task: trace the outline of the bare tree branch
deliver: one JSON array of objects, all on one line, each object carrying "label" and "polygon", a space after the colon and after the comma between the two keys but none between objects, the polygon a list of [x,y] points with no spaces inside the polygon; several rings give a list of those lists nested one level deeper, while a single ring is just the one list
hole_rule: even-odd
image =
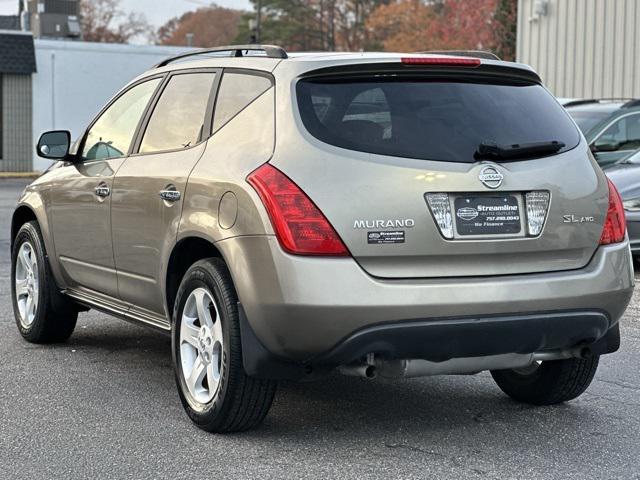
[{"label": "bare tree branch", "polygon": [[81,0],[81,24],[84,41],[115,43],[127,43],[133,38],[140,36],[148,36],[151,32],[151,28],[143,14],[133,13],[125,14],[120,8],[120,0]]}]

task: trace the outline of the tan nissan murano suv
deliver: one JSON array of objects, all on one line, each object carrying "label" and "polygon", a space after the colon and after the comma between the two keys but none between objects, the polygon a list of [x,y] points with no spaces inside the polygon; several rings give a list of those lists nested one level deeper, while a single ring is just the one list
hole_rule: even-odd
[{"label": "tan nissan murano suv", "polygon": [[19,331],[28,342],[65,341],[72,333],[79,312],[92,308],[170,333],[179,395],[189,417],[201,428],[219,433],[256,427],[267,414],[279,379],[312,380],[336,370],[349,375],[392,378],[445,374],[472,374],[489,369],[500,388],[515,400],[541,405],[573,400],[589,386],[602,355],[619,349],[619,322],[631,297],[634,280],[624,213],[619,195],[595,163],[583,135],[530,68],[483,54],[292,54],[274,46],[236,46],[193,52],[169,59],[131,82],[110,101],[73,146],[68,131],[45,132],[38,145],[38,155],[57,161],[25,190],[12,218],[12,302]]}]

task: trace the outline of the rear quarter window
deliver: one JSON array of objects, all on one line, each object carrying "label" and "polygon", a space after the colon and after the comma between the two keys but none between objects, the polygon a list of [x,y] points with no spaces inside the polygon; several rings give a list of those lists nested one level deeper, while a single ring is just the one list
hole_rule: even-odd
[{"label": "rear quarter window", "polygon": [[215,77],[215,73],[195,73],[187,74],[181,73],[173,76],[169,81],[154,109],[143,137],[140,149],[141,154],[187,148],[198,143],[205,120],[205,114]]},{"label": "rear quarter window", "polygon": [[230,72],[223,75],[219,91],[216,102],[214,119],[212,128],[212,132],[217,131],[236,115],[256,99],[269,89],[272,85],[271,79],[261,75],[237,73]]},{"label": "rear quarter window", "polygon": [[326,143],[348,149],[372,153],[419,159],[470,163],[476,161],[474,155],[480,143],[490,142],[505,145],[557,141],[566,144],[559,152],[574,148],[580,141],[579,132],[566,112],[544,88],[537,84],[520,82],[488,83],[461,81],[417,80],[367,81],[313,80],[300,80],[297,85],[298,106],[304,126],[313,136]]}]

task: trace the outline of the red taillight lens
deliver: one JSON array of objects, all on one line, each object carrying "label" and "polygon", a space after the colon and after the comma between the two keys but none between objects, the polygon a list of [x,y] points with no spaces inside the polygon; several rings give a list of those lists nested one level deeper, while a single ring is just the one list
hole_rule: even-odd
[{"label": "red taillight lens", "polygon": [[481,65],[481,60],[477,58],[461,58],[439,57],[401,57],[401,62],[406,65],[420,65],[443,66],[453,66],[476,67]]},{"label": "red taillight lens", "polygon": [[331,225],[318,208],[296,184],[280,171],[269,164],[265,164],[250,174],[247,180],[256,190],[266,208],[280,244],[284,250],[292,254],[306,255],[348,256],[349,252]]},{"label": "red taillight lens", "polygon": [[614,184],[608,179],[609,193],[609,199],[607,215],[605,221],[603,231],[600,240],[600,244],[603,245],[622,242],[624,240],[626,231],[626,222],[622,199]]}]

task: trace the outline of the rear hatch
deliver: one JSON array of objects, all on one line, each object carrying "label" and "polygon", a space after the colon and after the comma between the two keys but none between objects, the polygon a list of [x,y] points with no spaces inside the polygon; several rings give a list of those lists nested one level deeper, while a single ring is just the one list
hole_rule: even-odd
[{"label": "rear hatch", "polygon": [[386,278],[442,277],[517,274],[577,269],[587,264],[598,246],[608,202],[607,182],[595,164],[576,126],[555,99],[536,81],[535,75],[512,68],[497,69],[495,65],[445,66],[420,66],[396,64],[378,70],[318,71],[297,80],[293,115],[300,134],[286,139],[287,148],[278,148],[273,162],[303,189],[327,217],[357,262],[371,275]]}]

